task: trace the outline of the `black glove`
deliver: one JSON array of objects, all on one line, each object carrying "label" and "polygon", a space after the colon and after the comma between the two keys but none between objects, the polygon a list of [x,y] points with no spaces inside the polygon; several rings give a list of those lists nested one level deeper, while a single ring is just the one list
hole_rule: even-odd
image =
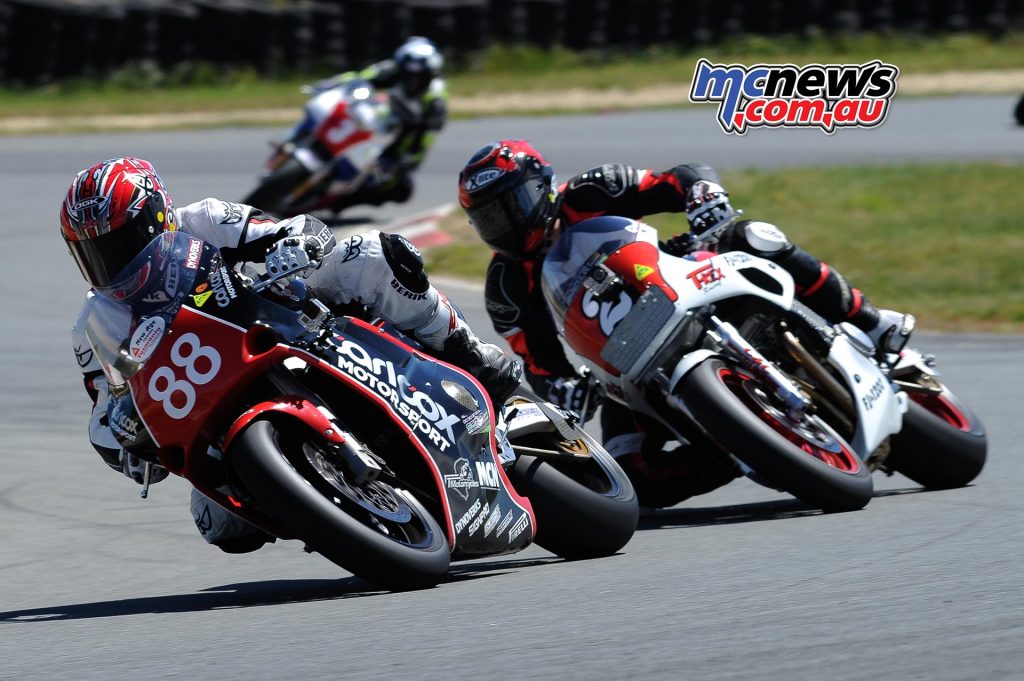
[{"label": "black glove", "polygon": [[678,257],[682,257],[689,254],[698,247],[698,238],[691,232],[686,232],[673,237],[667,241],[659,241],[659,248],[664,252],[670,255]]},{"label": "black glove", "polygon": [[467,328],[459,328],[447,338],[442,349],[436,356],[467,371],[479,381],[488,392],[496,409],[500,407],[519,385],[523,374],[523,366],[521,362],[505,353],[495,345],[486,343],[471,335]]},{"label": "black glove", "polygon": [[538,389],[538,393],[545,397],[548,401],[563,409],[575,412],[585,422],[592,418],[603,399],[603,393],[598,382],[587,367],[581,367],[577,376],[552,379],[545,377],[543,389]]}]

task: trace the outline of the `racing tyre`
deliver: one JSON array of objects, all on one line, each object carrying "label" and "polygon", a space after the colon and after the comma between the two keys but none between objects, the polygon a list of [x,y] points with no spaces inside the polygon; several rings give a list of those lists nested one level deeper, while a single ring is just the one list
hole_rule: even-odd
[{"label": "racing tyre", "polygon": [[346,480],[341,466],[335,466],[327,449],[311,439],[311,432],[295,424],[256,420],[240,434],[231,448],[230,458],[240,479],[266,512],[314,550],[363,579],[390,589],[405,590],[432,586],[443,579],[448,570],[450,553],[443,529],[412,495],[378,480],[356,485]]},{"label": "racing tyre", "polygon": [[260,183],[249,195],[242,199],[242,203],[254,206],[265,211],[284,215],[290,211],[283,205],[287,196],[298,186],[310,176],[310,171],[293,157],[289,157],[284,163],[261,179]]},{"label": "racing tyre", "polygon": [[771,392],[763,387],[755,376],[744,369],[716,357],[702,362],[685,376],[678,393],[696,420],[717,443],[755,471],[758,476],[807,503],[828,512],[858,511],[869,502],[873,494],[872,474],[848,444],[820,418],[812,415],[798,421],[789,417]]},{"label": "racing tyre", "polygon": [[987,456],[987,437],[979,418],[954,394],[943,386],[940,393],[909,392],[910,401],[909,410],[904,416],[902,430],[892,438],[892,449],[884,464],[927,488],[944,489],[964,486],[974,480],[984,467]]},{"label": "racing tyre", "polygon": [[1018,125],[1024,126],[1024,96],[1022,96],[1016,105],[1014,113],[1016,121]]},{"label": "racing tyre", "polygon": [[583,559],[615,554],[630,540],[638,524],[638,506],[633,488],[628,478],[611,456],[591,437],[580,431],[581,438],[572,444],[589,448],[590,461],[559,461],[521,454],[507,473],[514,488],[529,499],[537,519],[536,543],[543,548],[566,559]]}]

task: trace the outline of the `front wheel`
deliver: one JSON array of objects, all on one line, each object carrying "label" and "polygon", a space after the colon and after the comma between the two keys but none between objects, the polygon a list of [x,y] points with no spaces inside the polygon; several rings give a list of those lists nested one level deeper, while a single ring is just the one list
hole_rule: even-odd
[{"label": "front wheel", "polygon": [[[568,559],[584,559],[614,554],[629,541],[637,527],[639,514],[636,496],[628,478],[611,456],[585,432],[577,429],[578,440],[562,441],[554,433],[548,434],[549,443],[530,442],[535,449],[563,450],[563,461],[557,455],[551,458],[520,454],[507,473],[514,488],[529,499],[537,518],[537,531],[535,542],[544,549]],[[586,458],[574,461],[573,455],[565,453],[570,449]]]},{"label": "front wheel", "polygon": [[820,509],[832,512],[851,511],[863,508],[871,499],[873,492],[871,473],[849,445],[818,416],[809,415],[797,420],[790,417],[777,405],[773,395],[749,372],[720,358],[710,358],[700,364],[684,377],[679,394],[695,419],[717,443],[775,486]]},{"label": "front wheel", "polygon": [[946,387],[942,386],[939,392],[909,392],[910,401],[909,410],[904,416],[902,430],[892,438],[892,449],[885,463],[886,467],[896,471],[927,488],[942,489],[961,487],[971,482],[983,470],[987,457],[987,438],[980,420],[969,407]]},{"label": "front wheel", "polygon": [[443,579],[448,569],[450,553],[443,531],[435,520],[412,495],[378,480],[355,485],[347,479],[344,466],[334,461],[329,451],[315,440],[312,433],[297,424],[257,420],[244,430],[231,447],[230,458],[240,479],[265,512],[319,553],[363,579],[388,588],[402,590],[432,586]]}]

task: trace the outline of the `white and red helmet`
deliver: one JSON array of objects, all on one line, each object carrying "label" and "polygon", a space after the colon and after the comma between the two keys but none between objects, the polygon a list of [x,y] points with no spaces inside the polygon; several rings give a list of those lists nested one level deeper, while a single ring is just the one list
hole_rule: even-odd
[{"label": "white and red helmet", "polygon": [[148,161],[132,157],[123,157],[105,161],[80,172],[70,186],[60,211],[61,233],[84,277],[95,288],[101,289],[109,286],[120,272],[157,235],[175,228],[173,206],[162,180]]}]

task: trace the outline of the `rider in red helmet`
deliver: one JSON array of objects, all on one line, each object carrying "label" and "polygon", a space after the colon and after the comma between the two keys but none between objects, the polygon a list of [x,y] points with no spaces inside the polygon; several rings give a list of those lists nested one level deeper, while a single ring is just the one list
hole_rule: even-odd
[{"label": "rider in red helmet", "polygon": [[[402,236],[372,231],[352,236],[339,244],[324,223],[306,214],[280,221],[250,206],[209,198],[175,210],[163,181],[149,162],[128,156],[100,163],[80,172],[70,186],[60,210],[61,234],[91,289],[73,332],[74,351],[94,406],[89,428],[91,442],[108,465],[141,483],[147,464],[132,450],[139,421],[136,414],[125,414],[126,403],[111,396],[102,368],[91,347],[84,328],[97,295],[120,301],[136,293],[132,286],[146,277],[124,270],[152,239],[165,231],[179,229],[217,247],[228,264],[265,259],[269,271],[288,261],[307,265],[302,275],[315,295],[337,306],[365,306],[372,317],[381,317],[412,334],[439,357],[465,369],[477,378],[500,405],[520,383],[522,365],[493,345],[481,342],[458,316],[454,307],[428,281],[419,251]],[[224,510],[193,489],[191,506],[196,525],[206,540],[229,552],[252,551],[273,538]],[[167,471],[155,465],[150,468],[150,484],[166,478]]]},{"label": "rider in red helmet", "polygon": [[[914,325],[912,316],[876,308],[836,271],[788,241],[782,232],[768,223],[739,219],[714,169],[701,164],[682,164],[661,173],[620,164],[603,164],[558,185],[552,168],[535,148],[523,140],[502,140],[479,149],[469,160],[459,175],[459,201],[477,232],[495,253],[486,273],[485,302],[494,327],[525,361],[527,378],[538,394],[568,409],[594,408],[601,399],[589,372],[575,368],[567,359],[540,289],[541,264],[562,225],[570,225],[588,218],[610,214],[635,219],[656,213],[685,211],[692,230],[660,245],[672,255],[683,255],[696,248],[746,251],[774,261],[793,275],[801,300],[830,321],[849,321],[870,335],[885,354],[901,350]],[[600,412],[604,444],[631,477],[641,505],[656,507],[672,505],[688,497],[713,490],[737,476],[738,470],[722,454],[685,446],[667,453],[663,448],[672,437],[659,423],[610,400]]]}]

